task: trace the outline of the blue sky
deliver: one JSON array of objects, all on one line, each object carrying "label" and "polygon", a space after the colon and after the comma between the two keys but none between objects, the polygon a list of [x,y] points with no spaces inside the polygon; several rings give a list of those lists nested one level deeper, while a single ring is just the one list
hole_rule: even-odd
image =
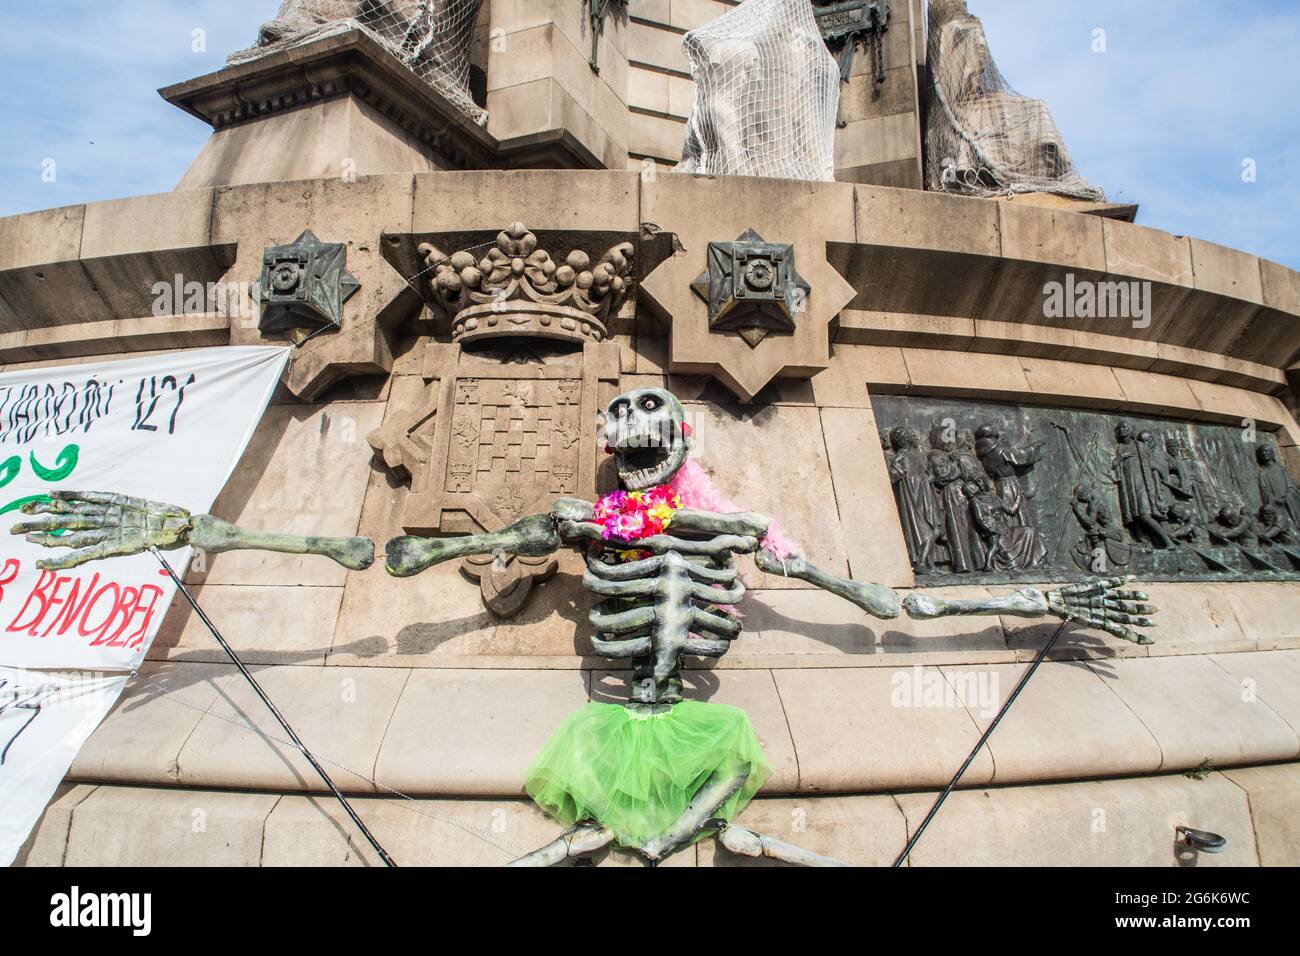
[{"label": "blue sky", "polygon": [[[1300,58],[1300,5],[1291,0],[1261,0],[1229,5],[1209,0],[970,0],[970,8],[985,21],[990,48],[1004,75],[1020,92],[1046,99],[1082,174],[1116,200],[1140,202],[1139,223],[1232,246],[1300,268],[1300,114],[1294,102],[1296,65]],[[258,24],[274,15],[278,0],[55,0],[42,4],[2,0],[0,16],[0,215],[172,189],[208,135],[208,127],[159,99],[155,89],[221,67],[226,53],[252,43]],[[1105,29],[1106,53],[1093,53],[1093,30]],[[1254,159],[1257,181],[1242,182],[1244,159]],[[55,182],[42,182],[42,162],[55,159]],[[202,30],[205,50],[194,51],[194,30]]]}]

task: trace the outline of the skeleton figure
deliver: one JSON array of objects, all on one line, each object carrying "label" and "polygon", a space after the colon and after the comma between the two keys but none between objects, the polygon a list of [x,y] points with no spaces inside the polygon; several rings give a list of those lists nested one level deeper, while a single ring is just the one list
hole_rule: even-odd
[{"label": "skeleton figure", "polygon": [[[761,570],[812,583],[850,602],[873,617],[891,619],[903,611],[920,620],[952,615],[1053,616],[1088,623],[1129,641],[1152,643],[1138,628],[1153,627],[1145,593],[1122,589],[1123,579],[1104,579],[1045,592],[1030,587],[1001,598],[946,600],[914,592],[903,601],[889,587],[834,577],[784,549],[771,519],[757,513],[679,507],[662,533],[627,540],[603,537],[594,503],[562,497],[547,513],[527,516],[497,533],[435,539],[404,535],[387,542],[388,573],[406,577],[464,555],[504,554],[537,558],[571,546],[585,553],[585,587],[603,600],[590,614],[598,653],[630,664],[634,675],[626,705],[592,703],[569,719],[551,740],[529,777],[529,793],[570,828],[550,844],[516,861],[520,865],[550,865],[590,855],[615,842],[655,863],[705,835],[714,834],[731,852],[807,865],[838,865],[833,859],[751,832],[733,821],[769,770],[747,719],[739,709],[682,699],[682,656],[721,657],[741,632],[741,619],[731,611],[744,595],[734,556],[750,555]],[[365,539],[308,539],[249,532],[207,516],[191,516],[182,509],[109,494],[58,492],[51,501],[27,504],[23,511],[42,516],[13,528],[40,545],[78,549],[42,564],[63,569],[99,558],[192,544],[214,550],[257,548],[326,554],[352,568],[368,565],[373,546]],[[625,492],[641,492],[672,484],[683,472],[692,442],[681,403],[664,389],[641,387],[615,398],[605,414],[605,436]],[[643,760],[646,765],[633,768],[642,789],[659,795],[658,802],[627,792],[612,793],[606,765]],[[673,750],[654,755],[640,744],[673,737],[679,724],[697,732],[695,755]],[[562,749],[568,778],[546,762]]]}]

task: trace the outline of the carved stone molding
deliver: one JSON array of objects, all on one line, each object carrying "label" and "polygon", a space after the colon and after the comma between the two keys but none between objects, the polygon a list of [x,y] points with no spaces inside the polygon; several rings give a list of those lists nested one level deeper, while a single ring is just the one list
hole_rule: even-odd
[{"label": "carved stone molding", "polygon": [[796,272],[794,248],[790,244],[765,242],[757,232],[750,228],[734,242],[710,242],[708,248],[708,268],[691,284],[695,293],[709,305],[709,330],[717,332],[735,332],[753,349],[770,334],[791,334],[795,331],[798,314],[804,311],[810,288],[808,282]]},{"label": "carved stone molding", "polygon": [[[713,376],[745,402],[750,402],[775,378],[809,378],[830,365],[830,324],[857,293],[828,260],[829,243],[852,234],[844,228],[843,203],[852,201],[852,188],[838,183],[801,183],[796,201],[786,204],[774,202],[774,181],[753,177],[701,177],[671,176],[642,186],[642,218],[660,233],[674,236],[673,250],[660,262],[643,264],[644,277],[638,286],[638,315],[643,308],[669,331],[669,372]],[[731,293],[743,288],[744,297],[764,301],[759,309],[722,308],[726,301],[710,302],[704,292],[702,272],[718,278],[720,294],[730,275]],[[795,297],[794,307],[783,315],[776,294],[783,263],[796,266],[781,298]],[[746,261],[743,250],[763,253]],[[748,262],[755,264],[755,273],[745,273]]]},{"label": "carved stone molding", "polygon": [[265,333],[301,329],[308,333],[328,326],[341,327],[344,303],[358,290],[359,283],[346,269],[347,248],[345,243],[323,243],[309,229],[304,231],[290,244],[268,247],[263,253],[263,266],[258,285],[258,295],[261,306],[259,330]]},{"label": "carved stone molding", "polygon": [[[410,492],[403,505],[402,527],[411,534],[495,532],[526,514],[546,511],[558,496],[592,498],[596,495],[597,412],[619,391],[619,355],[616,343],[590,343],[574,352],[545,351],[546,342],[522,341],[497,344],[485,353],[466,353],[459,344],[428,343],[423,370],[424,388],[409,406],[390,410],[384,425],[367,438],[395,475],[410,479]],[[502,559],[461,564],[466,573],[479,579],[486,606],[501,617],[520,610],[531,584],[555,573],[552,563]]]},{"label": "carved stone molding", "polygon": [[517,221],[499,233],[484,255],[480,247],[445,254],[430,242],[417,246],[427,271],[432,271],[429,288],[451,318],[452,341],[465,343],[519,336],[575,342],[602,342],[608,335],[609,314],[616,311],[631,290],[635,246],[626,240],[611,246],[594,264],[587,252],[574,248],[557,261],[524,224]]}]

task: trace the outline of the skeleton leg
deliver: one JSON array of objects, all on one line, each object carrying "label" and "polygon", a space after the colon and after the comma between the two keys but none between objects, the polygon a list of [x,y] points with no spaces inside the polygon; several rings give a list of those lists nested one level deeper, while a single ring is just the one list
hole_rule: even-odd
[{"label": "skeleton leg", "polygon": [[535,851],[506,864],[511,867],[547,867],[556,865],[570,858],[577,858],[594,853],[610,843],[614,836],[604,827],[593,823],[579,823],[567,830],[559,837]]},{"label": "skeleton leg", "polygon": [[841,867],[850,865],[829,857],[756,833],[736,824],[720,821],[721,830],[718,839],[732,853],[753,858],[767,857],[795,865],[823,867]]},{"label": "skeleton leg", "polygon": [[714,817],[718,809],[742,787],[749,775],[749,766],[741,768],[716,771],[694,796],[676,822],[663,834],[649,841],[637,849],[651,861],[658,862],[690,843],[696,836]]}]

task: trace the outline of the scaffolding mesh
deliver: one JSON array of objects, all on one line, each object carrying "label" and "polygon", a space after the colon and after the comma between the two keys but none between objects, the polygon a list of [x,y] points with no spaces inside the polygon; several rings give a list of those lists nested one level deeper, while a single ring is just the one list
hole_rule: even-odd
[{"label": "scaffolding mesh", "polygon": [[980,20],[968,12],[965,0],[929,0],[927,57],[929,79],[926,146],[927,188],[987,196],[1034,192],[1047,192],[1096,201],[1104,200],[1103,191],[1084,180],[1077,172],[1050,113],[1043,101],[1019,94],[1009,86],[992,59]]},{"label": "scaffolding mesh", "polygon": [[228,64],[241,63],[339,31],[357,27],[369,33],[426,83],[438,91],[467,116],[480,125],[486,124],[487,112],[473,102],[469,87],[471,43],[482,0],[283,0],[276,18],[262,25],[256,45],[228,56]]},{"label": "scaffolding mesh", "polygon": [[744,175],[827,181],[834,179],[834,136],[840,84],[839,66],[821,37],[809,0],[747,0],[714,21],[685,35],[684,48],[690,60],[696,91],[678,172]]}]

